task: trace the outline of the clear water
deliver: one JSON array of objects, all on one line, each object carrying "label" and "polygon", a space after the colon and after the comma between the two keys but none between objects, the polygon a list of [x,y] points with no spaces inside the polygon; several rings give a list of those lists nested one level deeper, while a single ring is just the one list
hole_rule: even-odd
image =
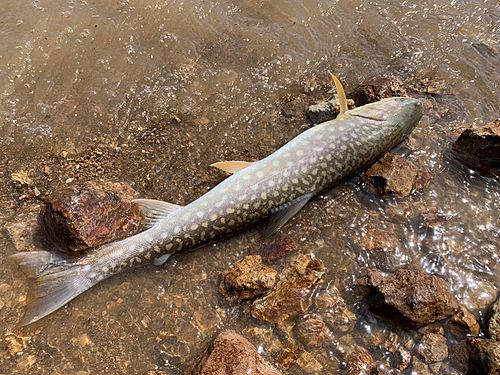
[{"label": "clear water", "polygon": [[[499,92],[500,10],[497,1],[238,1],[151,1],[131,2],[38,0],[30,2],[3,0],[0,8],[0,158],[2,164],[0,192],[0,226],[17,219],[20,211],[37,203],[37,199],[69,179],[99,179],[128,182],[144,196],[184,204],[203,194],[224,177],[207,166],[218,160],[262,158],[308,127],[304,112],[307,105],[328,95],[327,70],[338,72],[348,91],[366,79],[396,75],[409,87],[424,82],[443,84],[445,94],[426,98],[428,110],[414,134],[417,149],[408,158],[430,169],[433,179],[424,192],[401,200],[382,200],[369,195],[357,177],[312,202],[282,231],[299,243],[299,252],[311,253],[328,267],[324,285],[335,282],[359,319],[352,333],[335,332],[330,346],[314,353],[324,373],[337,372],[343,345],[356,343],[370,350],[380,366],[389,366],[391,355],[383,341],[396,335],[396,347],[416,336],[359,312],[351,287],[367,266],[413,265],[448,278],[455,296],[482,321],[485,309],[496,297],[499,281],[500,189],[498,179],[483,177],[448,158],[451,142],[465,125],[494,120],[500,112]],[[227,302],[218,291],[219,274],[246,254],[259,253],[266,243],[255,229],[197,251],[177,256],[162,269],[146,266],[121,274],[95,287],[57,313],[30,328],[14,328],[23,311],[25,292],[22,276],[3,261],[0,265],[0,368],[7,374],[63,374],[139,373],[169,363],[184,370],[219,329],[234,329],[245,334],[270,360],[276,347],[288,347],[277,328],[250,318],[248,307]],[[375,226],[388,229],[400,242],[382,261],[359,246],[361,236]],[[418,214],[434,209],[445,219],[433,233],[421,229]],[[14,334],[29,338],[22,354],[9,359],[5,347]],[[4,257],[16,251],[5,230],[0,237],[0,255]],[[27,171],[33,183],[21,186],[11,180],[12,172]],[[251,335],[258,326],[265,334]]]}]

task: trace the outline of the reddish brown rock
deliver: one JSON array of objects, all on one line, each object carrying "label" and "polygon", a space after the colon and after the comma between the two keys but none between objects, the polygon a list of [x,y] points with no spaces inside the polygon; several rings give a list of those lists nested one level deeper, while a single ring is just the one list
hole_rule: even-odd
[{"label": "reddish brown rock", "polygon": [[141,227],[141,217],[139,211],[130,201],[138,195],[131,187],[123,183],[108,183],[86,182],[62,188],[54,192],[47,198],[45,207],[42,213],[42,221],[48,235],[65,249],[76,252],[131,235]]},{"label": "reddish brown rock", "polygon": [[406,90],[404,89],[400,80],[396,78],[388,78],[384,77],[382,78],[375,79],[371,82],[367,82],[356,90],[350,95],[354,100],[357,106],[361,106],[370,103],[378,101],[385,98],[393,97],[406,96]]},{"label": "reddish brown rock", "polygon": [[257,352],[255,347],[246,339],[233,331],[222,331],[214,340],[202,358],[200,362],[191,372],[192,375],[225,375],[234,374],[277,375],[281,373],[261,357]]},{"label": "reddish brown rock", "polygon": [[365,300],[371,310],[380,315],[397,321],[401,323],[421,325],[429,324],[437,320],[443,319],[453,314],[458,308],[458,304],[451,292],[448,283],[443,279],[433,275],[429,275],[422,271],[404,268],[399,268],[393,272],[385,273],[375,269],[369,269],[366,276],[359,281],[359,285],[364,286]]},{"label": "reddish brown rock", "polygon": [[320,316],[316,314],[305,314],[299,321],[295,328],[296,330],[296,335],[300,341],[304,344],[307,349],[322,347],[324,345],[328,342],[332,340],[331,336],[331,332],[326,324]]},{"label": "reddish brown rock", "polygon": [[469,370],[468,374],[473,375],[496,375],[500,374],[500,342],[490,339],[470,338],[466,340],[469,351]]},{"label": "reddish brown rock", "polygon": [[349,354],[346,359],[346,365],[345,374],[348,375],[370,374],[375,368],[375,363],[372,357],[366,350],[362,349],[357,349]]},{"label": "reddish brown rock", "polygon": [[404,197],[410,195],[415,185],[417,177],[417,168],[412,162],[397,154],[387,153],[371,167],[369,168],[364,177],[365,180],[376,194],[383,196],[395,196]]},{"label": "reddish brown rock", "polygon": [[263,249],[261,253],[264,260],[271,261],[283,258],[292,253],[296,252],[297,248],[296,244],[291,237],[284,235],[277,235],[279,236],[266,246]]},{"label": "reddish brown rock", "polygon": [[288,265],[282,272],[280,280],[271,292],[263,297],[255,300],[252,306],[252,316],[259,319],[276,323],[284,322],[286,320],[299,314],[307,311],[311,304],[311,299],[312,289],[321,279],[326,269],[321,261],[313,259],[307,255],[298,255],[291,259]]},{"label": "reddish brown rock", "polygon": [[423,336],[421,341],[417,348],[417,351],[422,357],[426,363],[430,363],[439,361],[443,361],[448,355],[448,349],[447,342],[446,338],[442,335],[434,333],[428,333]]},{"label": "reddish brown rock", "polygon": [[355,238],[356,243],[361,247],[366,250],[371,252],[376,251],[393,251],[401,245],[393,230],[387,229],[386,228],[369,226],[368,228],[360,233],[360,235]]},{"label": "reddish brown rock", "polygon": [[452,147],[455,154],[458,158],[466,164],[473,167],[487,167],[500,168],[500,118],[494,121],[480,126],[472,126],[462,132],[462,133],[455,142]]},{"label": "reddish brown rock", "polygon": [[456,314],[452,316],[449,322],[453,330],[458,330],[462,331],[467,334],[478,335],[480,331],[480,327],[474,315],[465,308],[464,306],[460,305],[458,310]]},{"label": "reddish brown rock", "polygon": [[275,283],[277,273],[273,268],[263,265],[261,257],[257,255],[251,255],[244,258],[236,263],[233,268],[222,273],[220,288],[223,293],[228,296],[242,301],[251,299],[264,294],[270,290]]}]

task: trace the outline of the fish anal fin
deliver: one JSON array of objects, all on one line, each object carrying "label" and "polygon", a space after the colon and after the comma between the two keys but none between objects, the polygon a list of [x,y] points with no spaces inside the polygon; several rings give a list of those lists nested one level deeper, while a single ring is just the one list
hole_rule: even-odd
[{"label": "fish anal fin", "polygon": [[162,201],[149,199],[135,199],[131,201],[138,207],[145,222],[146,227],[150,228],[150,227],[154,226],[157,222],[167,217],[177,210],[183,207],[182,206]]},{"label": "fish anal fin", "polygon": [[333,74],[330,71],[329,73],[331,80],[335,87],[337,94],[340,106],[340,114],[341,114],[345,113],[348,109],[348,105],[346,95],[342,84],[338,78]]},{"label": "fish anal fin", "polygon": [[164,264],[165,264],[172,254],[168,253],[166,254],[164,254],[158,257],[153,260],[153,264],[156,266],[160,266]]},{"label": "fish anal fin", "polygon": [[269,220],[266,227],[262,233],[264,237],[269,237],[275,233],[294,216],[298,213],[307,202],[313,197],[314,193],[309,193],[301,196],[275,209],[274,212],[270,215]]},{"label": "fish anal fin", "polygon": [[224,161],[222,162],[217,162],[210,165],[211,166],[221,170],[227,173],[233,174],[245,168],[254,163],[255,162],[239,161]]}]

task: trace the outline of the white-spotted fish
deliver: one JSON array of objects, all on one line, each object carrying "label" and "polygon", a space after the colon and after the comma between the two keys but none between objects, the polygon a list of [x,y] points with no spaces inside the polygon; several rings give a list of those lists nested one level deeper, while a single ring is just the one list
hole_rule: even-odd
[{"label": "white-spotted fish", "polygon": [[237,231],[264,218],[270,218],[264,235],[271,235],[287,222],[316,194],[336,184],[355,172],[372,164],[383,154],[398,144],[410,134],[422,117],[422,107],[415,98],[389,98],[351,110],[347,110],[343,91],[339,83],[335,81],[343,112],[336,119],[322,123],[304,132],[264,159],[254,163],[238,161],[215,163],[214,166],[233,174],[204,195],[186,206],[180,206],[160,201],[140,199],[136,201],[147,221],[148,229],[131,237],[101,246],[80,257],[69,257],[45,251],[25,252],[11,256],[24,270],[32,282],[28,294],[28,306],[22,325],[30,324],[53,312],[97,283],[125,269],[151,259],[158,265],[164,263],[171,254],[194,248]]}]

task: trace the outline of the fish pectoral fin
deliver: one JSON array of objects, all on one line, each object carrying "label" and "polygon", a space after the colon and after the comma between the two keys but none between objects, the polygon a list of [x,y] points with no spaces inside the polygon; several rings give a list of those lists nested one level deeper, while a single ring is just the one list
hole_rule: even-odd
[{"label": "fish pectoral fin", "polygon": [[268,222],[266,227],[262,233],[264,237],[268,237],[274,234],[296,214],[300,211],[303,206],[313,197],[314,193],[308,193],[297,198],[275,209],[271,214]]},{"label": "fish pectoral fin", "polygon": [[169,258],[172,254],[167,253],[167,254],[162,255],[158,257],[153,260],[153,264],[156,266],[160,266],[166,263]]},{"label": "fish pectoral fin", "polygon": [[254,163],[255,162],[239,161],[224,161],[222,162],[217,162],[210,165],[211,166],[221,170],[228,173],[233,174],[245,168]]},{"label": "fish pectoral fin", "polygon": [[330,78],[335,87],[337,94],[340,106],[340,115],[346,112],[347,112],[348,108],[347,100],[345,92],[342,84],[338,78],[333,74],[329,71]]},{"label": "fish pectoral fin", "polygon": [[184,207],[182,206],[162,201],[149,199],[135,199],[131,202],[137,205],[145,222],[146,227],[149,228],[155,225],[159,221],[167,217],[180,208]]}]

